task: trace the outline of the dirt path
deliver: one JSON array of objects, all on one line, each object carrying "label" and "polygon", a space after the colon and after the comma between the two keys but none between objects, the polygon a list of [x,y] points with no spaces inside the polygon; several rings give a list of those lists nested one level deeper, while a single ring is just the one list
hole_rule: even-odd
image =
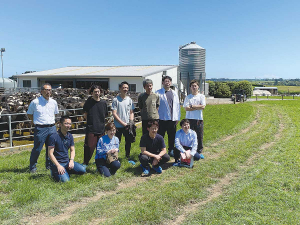
[{"label": "dirt path", "polygon": [[[136,177],[130,179],[125,182],[120,183],[115,191],[102,192],[98,192],[95,196],[91,197],[82,198],[79,202],[69,202],[69,206],[63,209],[63,213],[53,217],[49,215],[41,214],[37,214],[26,217],[20,223],[33,224],[45,224],[58,223],[71,217],[75,210],[86,207],[89,204],[100,200],[104,196],[116,194],[119,191],[128,188],[134,187],[138,184],[143,182],[154,177]],[[166,224],[179,224],[184,221],[187,215],[192,212],[197,210],[198,207],[207,203],[218,197],[223,194],[223,188],[231,184],[231,182],[239,176],[238,172],[228,174],[223,178],[215,185],[208,189],[210,194],[206,199],[200,202],[186,206],[182,211],[181,209],[182,214],[174,220],[168,221],[167,220]],[[228,141],[242,133],[247,133],[253,127],[258,123],[259,115],[259,110],[255,119],[250,125],[250,126],[243,130],[239,133],[227,137],[211,145],[213,147],[221,145],[223,142]],[[276,135],[275,141],[270,143],[265,144],[260,147],[262,151],[267,149],[274,145],[280,138],[282,132],[284,128],[282,123],[278,132]],[[221,152],[209,154],[208,158],[211,159],[221,157],[222,153],[222,149]],[[247,163],[240,168],[248,166],[258,157],[258,153],[256,155],[248,159]],[[97,224],[105,221],[105,218],[96,218],[89,224]]]},{"label": "dirt path", "polygon": [[[239,172],[235,172],[233,173],[227,174],[226,176],[219,180],[219,182],[208,189],[209,193],[210,193],[206,199],[200,202],[194,204],[192,203],[186,206],[182,209],[180,210],[181,214],[176,218],[172,220],[168,221],[167,221],[163,224],[170,224],[175,225],[180,224],[186,219],[189,214],[196,212],[199,207],[206,204],[211,201],[220,196],[223,194],[223,189],[228,186],[236,179],[240,176]],[[267,143],[265,143],[259,147],[261,151],[249,158],[244,165],[242,165],[238,168],[242,169],[245,169],[253,164],[255,160],[264,154],[265,150],[266,150],[272,147],[282,138],[282,134],[284,129],[284,123],[280,122],[278,131],[275,136],[275,140],[271,142]],[[282,121],[282,117],[283,116],[279,115],[280,120]],[[225,140],[224,138],[223,141]]]}]

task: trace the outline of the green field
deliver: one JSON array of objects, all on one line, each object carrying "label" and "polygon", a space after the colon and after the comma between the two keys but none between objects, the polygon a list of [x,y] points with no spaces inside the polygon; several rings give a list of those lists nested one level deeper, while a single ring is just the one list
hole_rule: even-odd
[{"label": "green field", "polygon": [[278,93],[281,94],[299,94],[300,92],[300,86],[276,86],[278,89]]},{"label": "green field", "polygon": [[[38,173],[33,175],[28,173],[28,167],[30,152],[25,152],[0,157],[0,220],[1,224],[141,224],[300,224],[300,154],[298,148],[300,140],[300,119],[299,115],[300,101],[260,101],[234,105],[208,105],[204,112],[205,127],[204,140],[204,151],[205,159],[195,163],[194,169],[171,167],[165,169],[161,175],[153,174],[150,178],[139,177],[142,171],[138,164],[134,168],[124,161],[124,142],[121,146],[121,168],[114,177],[106,178],[99,175],[94,164],[89,164],[88,173],[82,176],[72,176],[70,182],[63,184],[54,182],[50,177],[49,172],[44,169],[44,151],[42,151],[38,166]],[[83,143],[77,143],[75,161],[83,162]],[[137,141],[132,148],[133,157],[137,162],[139,151],[139,142],[141,131],[139,128]]]}]

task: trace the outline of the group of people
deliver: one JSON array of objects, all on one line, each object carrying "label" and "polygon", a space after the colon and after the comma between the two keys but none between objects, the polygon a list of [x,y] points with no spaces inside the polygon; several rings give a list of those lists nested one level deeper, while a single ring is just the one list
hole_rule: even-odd
[{"label": "group of people", "polygon": [[[84,145],[84,159],[82,164],[75,162],[75,150],[73,137],[70,131],[72,123],[71,118],[67,116],[61,116],[59,130],[56,130],[55,121],[55,116],[58,112],[57,102],[51,98],[51,85],[47,83],[41,87],[41,96],[32,101],[27,112],[28,116],[35,124],[34,133],[34,146],[31,152],[30,161],[30,172],[34,174],[37,170],[37,161],[44,144],[46,148],[46,168],[50,170],[51,175],[56,181],[67,182],[70,178],[69,174],[84,174],[96,148],[95,161],[99,173],[107,177],[115,174],[121,165],[118,159],[119,147],[123,135],[125,140],[125,155],[128,162],[134,166],[136,162],[130,157],[131,145],[135,138],[134,112],[135,108],[132,99],[128,96],[129,84],[125,81],[118,85],[120,93],[113,99],[111,108],[114,122],[105,123],[105,119],[108,115],[107,101],[101,99],[101,88],[93,84],[89,91],[90,95],[83,107],[84,115],[86,121],[86,133]],[[170,160],[170,154],[175,160],[174,166],[180,165],[181,158],[197,160],[204,157],[202,153],[203,147],[203,116],[202,111],[205,107],[205,96],[199,93],[199,83],[195,80],[190,81],[190,88],[192,93],[185,98],[183,106],[186,111],[186,118],[180,122],[181,129],[176,132],[176,126],[180,119],[180,103],[178,95],[171,87],[173,78],[165,75],[162,79],[163,88],[154,93],[152,80],[148,79],[143,81],[144,92],[138,96],[138,104],[142,119],[142,136],[140,140],[141,153],[139,159],[144,175],[149,175],[151,168],[158,173],[162,173],[162,165]],[[165,133],[168,133],[168,153],[164,140]]]}]

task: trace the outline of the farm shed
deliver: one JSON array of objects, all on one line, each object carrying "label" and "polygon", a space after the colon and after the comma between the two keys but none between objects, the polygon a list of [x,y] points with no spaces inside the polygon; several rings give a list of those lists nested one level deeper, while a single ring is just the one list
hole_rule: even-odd
[{"label": "farm shed", "polygon": [[45,83],[50,83],[55,88],[59,87],[66,88],[77,88],[88,89],[93,84],[101,85],[102,88],[114,91],[118,90],[118,84],[125,80],[130,84],[129,87],[130,91],[143,92],[143,88],[142,83],[144,79],[151,79],[153,82],[153,92],[161,88],[161,79],[163,75],[167,75],[173,78],[173,84],[177,83],[177,65],[147,65],[145,66],[73,66],[37,72],[22,74],[13,76],[17,78],[18,88],[35,88],[39,87]]},{"label": "farm shed", "polygon": [[278,90],[277,87],[256,87],[255,86],[254,91],[257,90],[261,90],[268,91],[272,94],[270,95],[277,95],[278,94]]}]

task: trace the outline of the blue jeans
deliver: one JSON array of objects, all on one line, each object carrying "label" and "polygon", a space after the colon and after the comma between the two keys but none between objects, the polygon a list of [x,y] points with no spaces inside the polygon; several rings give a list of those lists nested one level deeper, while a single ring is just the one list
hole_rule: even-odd
[{"label": "blue jeans", "polygon": [[46,168],[49,168],[50,164],[50,160],[48,156],[48,139],[50,135],[56,132],[56,127],[55,125],[51,127],[41,127],[35,126],[34,131],[34,146],[31,152],[30,161],[30,170],[35,169],[36,169],[37,161],[44,144],[45,144],[46,150]]},{"label": "blue jeans", "polygon": [[86,167],[79,163],[75,162],[74,161],[74,166],[71,170],[68,168],[69,162],[64,164],[59,164],[65,168],[65,173],[63,174],[59,174],[56,166],[52,163],[51,162],[50,172],[51,176],[58,182],[60,181],[62,182],[66,182],[70,180],[70,178],[69,174],[77,174],[81,175],[85,173],[86,173]]}]

